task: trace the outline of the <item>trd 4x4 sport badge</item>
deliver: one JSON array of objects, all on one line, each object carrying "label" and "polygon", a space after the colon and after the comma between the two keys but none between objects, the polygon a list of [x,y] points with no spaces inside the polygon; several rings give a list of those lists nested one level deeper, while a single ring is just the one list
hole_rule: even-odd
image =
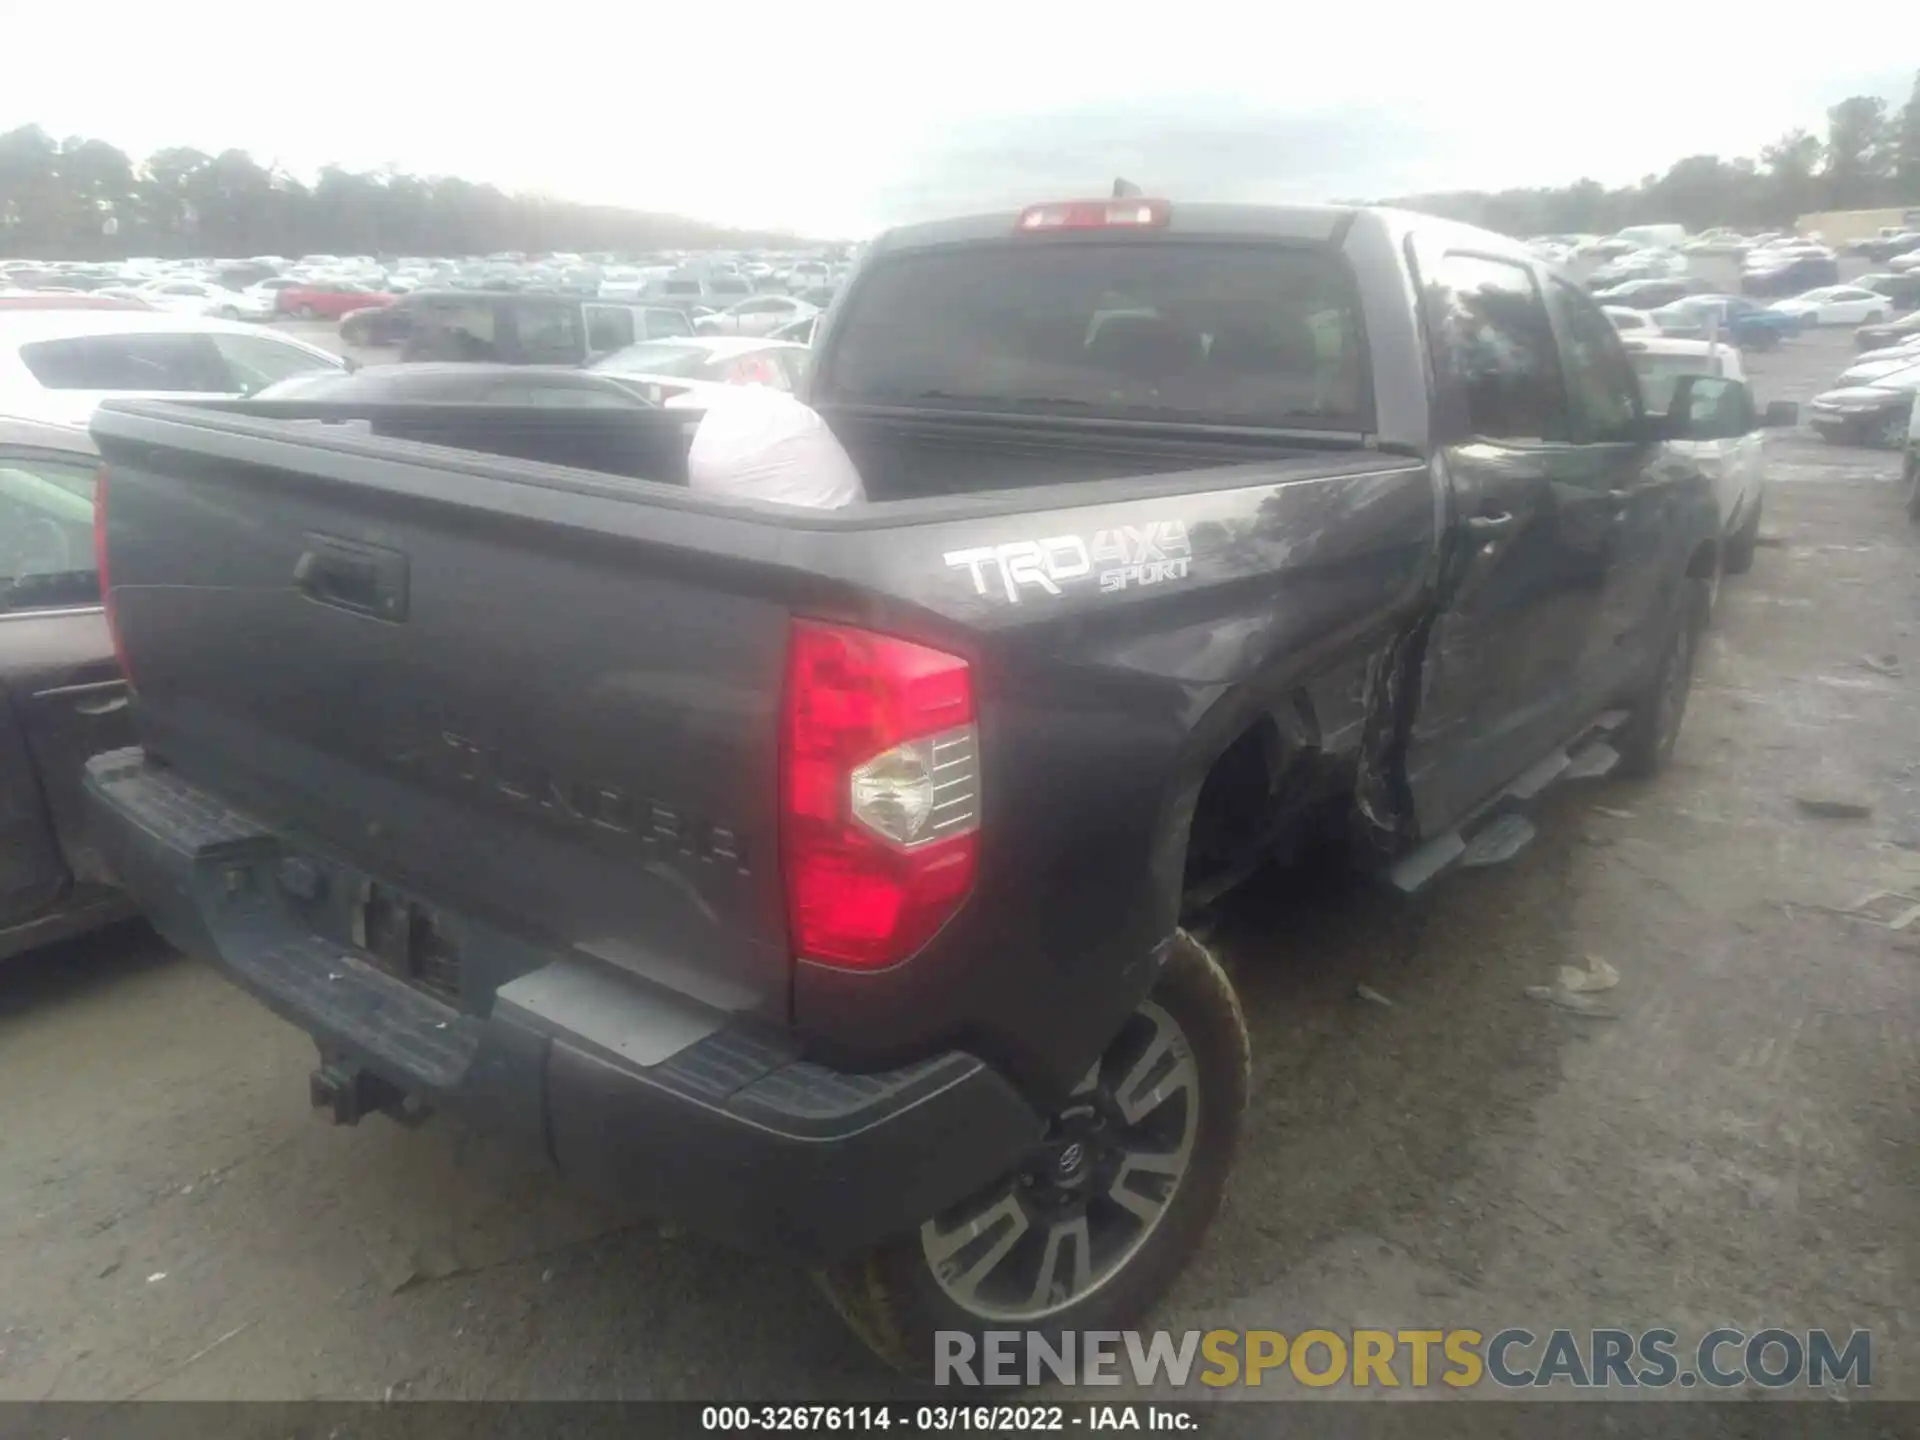
[{"label": "trd 4x4 sport badge", "polygon": [[1020,603],[1022,588],[1032,588],[1056,597],[1064,593],[1061,586],[1094,577],[1102,594],[1188,578],[1192,550],[1184,522],[1177,520],[1099,530],[1088,540],[1075,533],[948,552],[942,557],[947,567],[968,569],[978,595],[988,595],[990,582],[1005,593],[1008,602]]}]

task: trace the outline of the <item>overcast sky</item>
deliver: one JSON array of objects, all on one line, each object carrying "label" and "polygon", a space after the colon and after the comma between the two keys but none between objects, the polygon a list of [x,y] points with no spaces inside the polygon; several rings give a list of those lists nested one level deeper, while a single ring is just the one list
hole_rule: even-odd
[{"label": "overcast sky", "polygon": [[1595,179],[1623,184],[1691,153],[1749,154],[1796,124],[1820,130],[1827,105],[1856,92],[1904,102],[1920,59],[1920,31],[1874,22],[1806,31],[1748,6],[1619,0],[1600,7],[1477,1],[1260,5],[1251,0],[1089,5],[1056,0],[874,5],[826,0],[663,6],[639,0],[582,0],[541,6],[202,0],[155,15],[100,17],[115,39],[94,41],[74,7],[15,5],[1,29],[15,58],[0,89],[0,130],[35,121],[56,135],[95,135],[140,156],[162,146],[238,147],[306,176],[329,161],[364,170],[382,165],[738,224],[857,236],[891,222],[1103,191],[1117,173],[1174,198],[1307,201]]}]

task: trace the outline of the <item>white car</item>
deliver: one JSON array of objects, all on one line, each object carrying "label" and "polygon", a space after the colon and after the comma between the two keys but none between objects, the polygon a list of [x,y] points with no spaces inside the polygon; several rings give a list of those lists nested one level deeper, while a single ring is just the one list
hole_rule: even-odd
[{"label": "white car", "polygon": [[1890,258],[1885,263],[1887,269],[1902,274],[1913,272],[1920,269],[1920,248]]},{"label": "white car", "polygon": [[1833,388],[1874,384],[1880,377],[1910,368],[1920,361],[1920,338],[1895,346],[1858,356],[1852,364],[1837,377]]},{"label": "white car", "polygon": [[791,296],[767,294],[752,296],[716,313],[699,317],[695,327],[701,334],[761,336],[790,323],[818,313],[819,307]]},{"label": "white car", "polygon": [[152,283],[142,287],[141,294],[155,309],[174,314],[211,317],[229,320],[270,320],[274,312],[270,300],[263,301],[261,296],[231,289],[206,281],[171,279]]},{"label": "white car", "polygon": [[1619,333],[1644,338],[1657,336],[1662,333],[1658,324],[1650,312],[1629,307],[1608,305],[1600,308]]},{"label": "white car", "polygon": [[1853,324],[1882,323],[1890,316],[1892,307],[1887,297],[1876,292],[1846,285],[1819,288],[1791,298],[1773,302],[1771,310],[1798,318],[1804,325]]},{"label": "white car", "polygon": [[764,338],[692,336],[638,343],[593,361],[587,368],[641,386],[653,400],[669,408],[704,408],[716,390],[728,385],[763,384],[790,391],[798,385],[811,354],[807,346]]},{"label": "white car", "polygon": [[831,283],[832,270],[826,262],[818,260],[800,260],[793,264],[784,277],[784,283],[789,292],[799,292]]},{"label": "white car", "polygon": [[[1695,460],[1713,483],[1721,517],[1723,568],[1727,573],[1742,574],[1751,566],[1763,500],[1765,453],[1763,432],[1757,427],[1740,436],[1708,441],[1673,441],[1673,448]],[[1648,411],[1665,414],[1680,377],[1691,375],[1713,376],[1746,382],[1739,350],[1728,344],[1691,339],[1627,337],[1624,343],[1638,378]]]},{"label": "white car", "polygon": [[121,397],[177,400],[244,397],[289,376],[315,370],[345,371],[348,362],[316,346],[237,322],[158,312],[89,310],[38,310],[0,313],[0,412],[53,423],[85,425],[102,399]]},{"label": "white car", "polygon": [[1889,345],[1857,354],[1853,363],[1857,365],[1898,359],[1910,365],[1920,352],[1920,332],[1915,332]]}]

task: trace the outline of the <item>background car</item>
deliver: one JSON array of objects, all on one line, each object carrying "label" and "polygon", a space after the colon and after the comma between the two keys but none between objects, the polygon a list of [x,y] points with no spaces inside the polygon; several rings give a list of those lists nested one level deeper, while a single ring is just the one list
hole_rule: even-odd
[{"label": "background car", "polygon": [[1860,355],[1836,379],[1834,388],[1873,383],[1880,378],[1920,362],[1920,337],[1910,337],[1906,342]]},{"label": "background car", "polygon": [[1871,324],[1885,321],[1892,314],[1892,303],[1886,296],[1853,286],[1837,285],[1812,290],[1791,298],[1776,301],[1771,308],[1781,314],[1791,316],[1810,326],[1837,324]]},{"label": "background car", "polygon": [[1920,272],[1920,249],[1915,249],[1889,258],[1885,263],[1886,269],[1892,272],[1903,274]]},{"label": "background car", "polygon": [[151,311],[155,308],[137,293],[110,291],[76,292],[55,292],[0,289],[0,311],[49,310],[96,310]]},{"label": "background car", "polygon": [[[1764,498],[1765,455],[1764,428],[1797,425],[1798,408],[1784,401],[1768,407],[1763,415],[1753,413],[1750,391],[1744,391],[1747,423],[1735,423],[1721,438],[1670,442],[1676,450],[1691,457],[1711,479],[1720,510],[1723,542],[1722,569],[1729,574],[1746,573],[1753,561]],[[1666,415],[1681,377],[1710,376],[1747,383],[1739,351],[1730,344],[1664,336],[1623,340],[1638,380],[1648,412]]]},{"label": "background car", "polygon": [[1661,333],[1659,325],[1651,312],[1624,306],[1604,305],[1602,310],[1618,332],[1625,334],[1639,334],[1652,335]]},{"label": "background car", "polygon": [[806,346],[768,339],[700,336],[636,344],[596,361],[587,368],[594,372],[642,382],[645,395],[670,408],[704,406],[714,390],[727,385],[763,384],[790,391],[799,384],[811,354]]},{"label": "background car", "polygon": [[1815,287],[1839,284],[1840,277],[1838,260],[1831,251],[1819,246],[1793,246],[1750,252],[1744,264],[1739,288],[1742,295],[1759,297],[1794,296]]},{"label": "background car", "polygon": [[768,338],[810,346],[818,327],[822,312],[817,311],[781,325],[768,333]]},{"label": "background car", "polygon": [[1896,312],[1905,312],[1920,307],[1920,272],[1906,273],[1887,272],[1866,274],[1847,283],[1854,286],[1881,294],[1887,298]]},{"label": "background car", "polygon": [[1606,288],[1593,290],[1594,299],[1604,306],[1613,305],[1650,311],[1676,302],[1707,289],[1705,282],[1684,276],[1633,280]]},{"label": "background car", "polygon": [[755,336],[765,335],[774,329],[816,312],[817,308],[795,297],[769,294],[749,297],[717,313],[700,317],[695,326],[697,333]]},{"label": "background car", "polygon": [[114,396],[178,399],[244,397],[292,375],[315,370],[343,371],[348,363],[336,355],[293,338],[240,323],[173,314],[82,310],[45,310],[0,316],[0,412],[53,423],[84,424],[102,399]]},{"label": "background car", "polygon": [[0,654],[0,810],[0,958],[128,917],[134,912],[89,840],[82,809],[82,767],[88,756],[134,743],[127,693],[103,614],[92,539],[92,495],[99,459],[85,429],[0,416]]},{"label": "background car", "polygon": [[269,301],[208,282],[185,280],[171,280],[145,286],[140,292],[152,308],[170,313],[214,317],[229,320],[264,320],[272,318],[274,311]]},{"label": "background car", "polygon": [[1858,350],[1867,351],[1898,343],[1906,338],[1920,333],[1920,310],[1884,323],[1863,326],[1855,331],[1855,343]]},{"label": "background car", "polygon": [[1911,230],[1863,240],[1852,247],[1857,253],[1876,262],[1885,262],[1896,256],[1920,249],[1920,233]]},{"label": "background car", "polygon": [[1861,444],[1890,449],[1904,447],[1909,433],[1916,391],[1920,391],[1920,362],[1882,376],[1869,385],[1839,387],[1815,396],[1808,408],[1808,423],[1822,438],[1831,442]]},{"label": "background car", "polygon": [[393,303],[397,297],[364,281],[341,279],[324,281],[310,281],[305,284],[283,288],[276,293],[277,312],[308,320],[319,318],[339,319],[350,311]]},{"label": "background car", "polygon": [[1688,297],[1652,312],[1659,332],[1679,338],[1704,339],[1715,336],[1744,349],[1774,349],[1784,338],[1798,334],[1802,324],[1796,316],[1767,307],[1745,297],[1708,294]]}]

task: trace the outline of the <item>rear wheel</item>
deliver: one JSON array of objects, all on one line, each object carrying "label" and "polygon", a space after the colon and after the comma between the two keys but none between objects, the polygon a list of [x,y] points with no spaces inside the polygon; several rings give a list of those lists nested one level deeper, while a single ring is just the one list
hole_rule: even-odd
[{"label": "rear wheel", "polygon": [[311,305],[301,304],[296,313],[298,318],[304,321],[311,321],[317,318],[317,312]]},{"label": "rear wheel", "polygon": [[1651,678],[1629,708],[1629,718],[1617,737],[1623,776],[1644,779],[1660,772],[1671,759],[1687,706],[1699,642],[1711,604],[1710,582],[1690,578],[1683,583],[1682,597],[1671,631]]},{"label": "rear wheel", "polygon": [[1183,1269],[1218,1208],[1248,1092],[1251,1053],[1244,1019],[1231,983],[1205,947],[1182,931],[1160,980],[1049,1124],[1044,1138],[1019,1166],[907,1236],[819,1273],[823,1288],[850,1326],[885,1362],[908,1373],[931,1373],[936,1332],[1020,1329],[1044,1332],[1057,1345],[1065,1331],[1127,1328],[1154,1303]]},{"label": "rear wheel", "polygon": [[239,318],[237,309],[231,306],[221,306],[217,312],[217,318],[233,321]]}]

